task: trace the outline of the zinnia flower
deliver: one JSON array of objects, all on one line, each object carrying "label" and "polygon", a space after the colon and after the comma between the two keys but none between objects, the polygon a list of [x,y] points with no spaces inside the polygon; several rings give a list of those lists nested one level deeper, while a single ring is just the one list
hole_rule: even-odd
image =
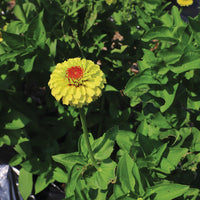
[{"label": "zinnia flower", "polygon": [[116,0],[105,0],[108,5],[112,5],[110,4],[115,3],[118,1]]},{"label": "zinnia flower", "polygon": [[77,58],[72,58],[62,63],[58,63],[52,73],[48,84],[51,90],[52,95],[56,98],[58,102],[61,98],[64,105],[69,105],[74,106],[79,108],[90,103],[95,100],[101,95],[101,91],[104,87],[106,81],[104,73],[101,71],[99,66],[90,60],[83,59]]},{"label": "zinnia flower", "polygon": [[193,0],[177,0],[177,3],[181,6],[189,6],[193,4]]}]

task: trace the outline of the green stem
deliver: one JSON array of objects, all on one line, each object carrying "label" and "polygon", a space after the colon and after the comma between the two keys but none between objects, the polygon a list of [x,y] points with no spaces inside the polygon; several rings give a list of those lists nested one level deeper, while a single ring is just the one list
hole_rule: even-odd
[{"label": "green stem", "polygon": [[89,140],[89,136],[87,128],[86,118],[85,113],[83,108],[81,108],[79,109],[80,117],[82,125],[83,132],[86,143],[86,145],[88,149],[89,155],[92,162],[92,163],[97,170],[100,170],[99,166],[97,164],[93,154],[91,146]]},{"label": "green stem", "polygon": [[76,42],[81,54],[82,58],[85,58],[83,51],[81,47],[80,42],[78,38],[78,34],[72,29],[70,30],[72,30],[72,34],[74,38],[73,38]]}]

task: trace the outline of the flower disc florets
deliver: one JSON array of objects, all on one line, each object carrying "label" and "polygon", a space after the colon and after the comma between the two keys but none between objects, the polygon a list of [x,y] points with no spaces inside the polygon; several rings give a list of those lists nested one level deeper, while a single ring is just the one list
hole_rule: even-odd
[{"label": "flower disc florets", "polygon": [[83,59],[77,58],[73,58],[67,60],[62,63],[58,63],[52,73],[48,84],[51,90],[52,95],[56,98],[57,102],[62,99],[63,104],[68,105],[74,106],[79,108],[90,103],[95,100],[101,95],[101,91],[104,87],[106,81],[104,73],[101,71],[99,66],[90,60]]},{"label": "flower disc florets", "polygon": [[189,6],[193,4],[193,0],[177,0],[177,3],[181,6]]}]

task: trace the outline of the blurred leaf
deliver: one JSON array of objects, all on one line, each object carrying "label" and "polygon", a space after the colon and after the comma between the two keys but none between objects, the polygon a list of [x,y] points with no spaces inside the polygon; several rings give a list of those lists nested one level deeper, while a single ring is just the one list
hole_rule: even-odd
[{"label": "blurred leaf", "polygon": [[24,200],[27,200],[32,191],[33,183],[32,174],[28,172],[22,168],[20,171],[19,180],[19,188],[18,186],[21,195]]},{"label": "blurred leaf", "polygon": [[35,194],[37,194],[46,188],[50,183],[54,181],[54,180],[50,171],[47,171],[43,173],[38,176],[35,183]]},{"label": "blurred leaf", "polygon": [[181,13],[179,9],[177,8],[179,7],[173,6],[171,10],[171,13],[173,17],[174,25],[174,26],[178,27],[176,26],[186,26],[187,25],[183,20],[181,17]]},{"label": "blurred leaf", "polygon": [[31,120],[28,118],[23,114],[17,111],[12,111],[7,117],[8,121],[9,120],[11,121],[5,125],[4,129],[12,130],[24,128],[29,122]]},{"label": "blurred leaf", "polygon": [[53,172],[53,178],[57,181],[61,183],[67,183],[68,181],[68,176],[67,172],[60,168],[61,167],[56,167]]},{"label": "blurred leaf", "polygon": [[21,162],[22,164],[23,159],[22,155],[17,154],[16,156],[12,157],[10,161],[9,160],[9,165],[14,166],[16,166],[20,164]]},{"label": "blurred leaf", "polygon": [[95,21],[97,17],[97,5],[96,3],[93,7],[92,4],[89,8],[87,13],[86,14],[84,22],[83,31],[82,30],[83,37],[89,29],[93,26]]},{"label": "blurred leaf", "polygon": [[35,58],[36,60],[36,55],[31,58],[28,58],[24,60],[24,64],[23,68],[25,72],[26,73],[31,72],[34,64]]},{"label": "blurred leaf", "polygon": [[114,48],[116,49],[111,50],[111,54],[116,53],[122,54],[120,53],[122,53],[127,49],[128,45],[123,45],[119,48],[121,49]]},{"label": "blurred leaf", "polygon": [[114,87],[111,85],[106,84],[105,88],[105,92],[113,91],[114,92],[118,92],[118,90]]},{"label": "blurred leaf", "polygon": [[2,31],[2,33],[4,40],[8,45],[10,48],[18,50],[16,49],[19,49],[24,48],[25,46],[25,41],[23,36],[11,33],[5,32]]},{"label": "blurred leaf", "polygon": [[29,2],[25,3],[23,3],[23,9],[25,13],[26,16],[24,17],[28,18],[31,16],[29,15],[33,13],[33,11],[36,11],[36,7],[33,3]]},{"label": "blurred leaf", "polygon": [[190,198],[190,200],[196,200],[197,198],[198,196],[199,198],[199,189],[195,188],[189,188],[187,192],[185,194],[184,192],[184,197],[186,200],[186,197]]},{"label": "blurred leaf", "polygon": [[5,136],[1,136],[0,139],[0,147],[4,145],[4,144],[9,145],[13,144],[12,143],[11,138],[7,135],[3,135]]},{"label": "blurred leaf", "polygon": [[24,23],[26,23],[26,19],[25,14],[23,10],[21,5],[17,4],[16,4],[14,8],[14,13],[16,17]]}]

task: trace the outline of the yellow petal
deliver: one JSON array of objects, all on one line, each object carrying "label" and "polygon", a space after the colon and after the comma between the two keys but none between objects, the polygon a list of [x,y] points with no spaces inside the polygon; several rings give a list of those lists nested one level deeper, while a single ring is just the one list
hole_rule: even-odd
[{"label": "yellow petal", "polygon": [[101,94],[101,90],[98,88],[96,88],[96,96],[100,96]]},{"label": "yellow petal", "polygon": [[63,97],[62,102],[63,100],[63,104],[68,105],[69,103],[69,101],[67,97]]},{"label": "yellow petal", "polygon": [[76,99],[80,99],[81,95],[81,91],[79,87],[77,87],[74,94],[74,98]]},{"label": "yellow petal", "polygon": [[93,96],[95,94],[94,90],[88,87],[86,87],[86,92],[88,96]]}]

